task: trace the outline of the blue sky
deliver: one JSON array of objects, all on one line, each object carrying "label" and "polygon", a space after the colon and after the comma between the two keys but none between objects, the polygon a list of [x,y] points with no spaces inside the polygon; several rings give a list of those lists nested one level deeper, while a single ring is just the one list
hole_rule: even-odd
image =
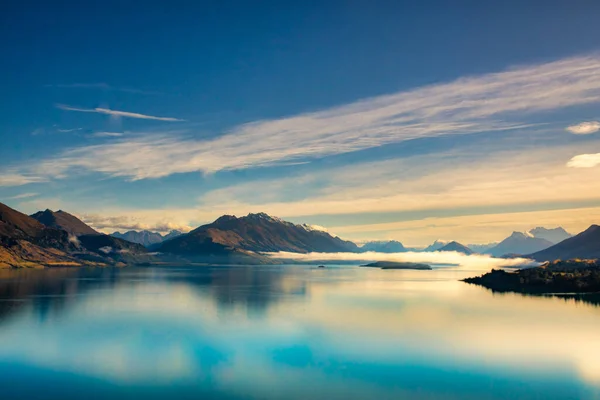
[{"label": "blue sky", "polygon": [[595,18],[600,8],[595,2],[504,2],[497,4],[430,2],[196,2],[192,4],[122,5],[114,2],[43,4],[14,1],[4,5],[0,18],[1,49],[0,82],[3,91],[0,119],[0,200],[27,213],[46,208],[68,210],[105,232],[134,228],[165,229],[194,227],[226,213],[266,212],[294,221],[325,226],[341,236],[357,240],[394,238],[412,245],[423,245],[439,237],[472,243],[498,240],[516,230],[561,225],[575,232],[600,221],[600,40],[600,29]]}]

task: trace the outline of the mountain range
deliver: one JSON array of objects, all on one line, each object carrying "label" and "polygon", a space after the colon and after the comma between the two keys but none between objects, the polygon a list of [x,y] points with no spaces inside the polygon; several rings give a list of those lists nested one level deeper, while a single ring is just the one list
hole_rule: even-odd
[{"label": "mountain range", "polygon": [[0,267],[74,266],[88,266],[111,265],[149,259],[146,250],[143,246],[105,235],[97,232],[72,215],[62,211],[54,212],[50,210],[42,211],[28,216],[0,203]]},{"label": "mountain range", "polygon": [[[112,265],[126,263],[142,263],[160,260],[167,262],[177,261],[186,262],[191,261],[258,264],[277,262],[264,253],[291,252],[298,253],[321,252],[349,252],[356,253],[370,251],[389,253],[412,251],[396,240],[368,242],[361,247],[350,241],[346,241],[319,228],[304,224],[295,224],[263,213],[251,214],[241,217],[225,215],[209,224],[203,225],[186,234],[174,231],[164,236],[148,231],[119,233],[108,235],[98,232],[73,215],[61,210],[57,211],[47,210],[28,216],[0,203],[0,267],[75,265]],[[561,228],[548,229],[539,227],[525,233],[515,232],[486,252],[495,256],[503,256],[513,254],[528,255],[538,260],[545,260],[600,257],[600,227],[593,225],[585,231],[573,237]],[[474,250],[455,241],[447,242],[438,240],[422,251],[454,251],[472,255]],[[157,253],[151,253],[144,245],[148,246]],[[565,238],[557,244],[551,242]]]},{"label": "mountain range", "polygon": [[149,248],[153,246],[181,235],[183,233],[177,230],[173,230],[164,236],[157,232],[153,232],[146,230],[140,231],[136,231],[132,230],[124,233],[116,232],[109,235],[111,236],[126,240],[130,242],[137,243]]},{"label": "mountain range", "polygon": [[513,232],[511,235],[490,249],[486,251],[486,253],[496,257],[500,257],[513,254],[520,255],[532,253],[552,246],[554,243],[542,238],[537,238],[521,232]]},{"label": "mountain range", "polygon": [[566,260],[571,259],[593,259],[600,258],[600,225],[593,225],[584,231],[572,237],[566,239],[548,248],[529,255],[529,257],[539,261],[552,261],[558,259]]},{"label": "mountain range", "polygon": [[298,253],[319,252],[358,252],[358,246],[352,242],[343,240],[322,230],[315,229],[306,225],[297,225],[262,213],[252,214],[242,217],[228,215],[222,216],[210,224],[201,226],[190,232],[167,241],[158,246],[156,250],[160,252],[191,256],[206,255],[221,256],[233,251],[268,252],[294,252]]}]

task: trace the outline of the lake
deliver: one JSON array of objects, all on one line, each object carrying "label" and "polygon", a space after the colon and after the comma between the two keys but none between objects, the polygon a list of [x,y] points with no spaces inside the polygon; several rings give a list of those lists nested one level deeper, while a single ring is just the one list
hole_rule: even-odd
[{"label": "lake", "polygon": [[515,294],[495,294],[483,288],[459,282],[462,278],[483,273],[456,267],[428,271],[382,270],[343,265],[322,269],[311,266],[224,267],[19,270],[0,270],[0,383],[2,399],[135,399],[139,398],[226,399],[600,399],[600,308],[592,302],[552,297],[534,297]]}]

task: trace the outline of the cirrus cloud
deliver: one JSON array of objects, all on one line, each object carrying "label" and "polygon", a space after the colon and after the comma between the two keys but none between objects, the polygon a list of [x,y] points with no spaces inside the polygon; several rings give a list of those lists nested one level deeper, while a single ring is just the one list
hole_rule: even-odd
[{"label": "cirrus cloud", "polygon": [[89,109],[74,107],[62,104],[56,104],[56,107],[62,110],[68,111],[72,111],[90,113],[96,113],[109,115],[117,117],[123,117],[139,119],[157,120],[162,121],[176,122],[185,120],[176,118],[168,117],[161,117],[137,113],[123,111],[113,110],[105,108],[98,108]]}]

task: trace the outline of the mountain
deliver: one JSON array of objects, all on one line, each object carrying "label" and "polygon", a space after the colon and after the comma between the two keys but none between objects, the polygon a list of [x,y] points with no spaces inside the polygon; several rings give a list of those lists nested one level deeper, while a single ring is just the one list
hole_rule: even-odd
[{"label": "mountain", "polygon": [[498,242],[492,242],[494,243],[480,244],[468,244],[467,247],[472,250],[476,253],[478,253],[482,254],[489,250],[498,244]]},{"label": "mountain", "polygon": [[148,254],[148,250],[143,245],[104,234],[94,234],[90,235],[82,235],[77,238],[82,247],[89,252],[92,252],[112,263],[135,263],[152,261],[153,257]]},{"label": "mountain", "polygon": [[592,225],[586,230],[578,234],[559,243],[540,251],[534,253],[527,256],[539,261],[550,261],[558,259],[566,260],[578,258],[581,259],[593,259],[600,258],[600,226],[596,225]]},{"label": "mountain", "polygon": [[360,247],[360,252],[368,252],[393,253],[406,252],[408,251],[401,242],[393,240],[389,241],[374,241],[368,242],[364,244]]},{"label": "mountain", "polygon": [[[0,203],[0,267],[36,267],[59,266],[103,266],[125,262],[146,262],[152,260],[144,246],[98,233],[73,216],[63,211],[55,212],[48,210],[33,215],[52,226],[47,226],[35,218],[28,216]],[[90,230],[95,233],[76,235],[79,233]],[[59,228],[64,225],[69,231]]]},{"label": "mountain", "polygon": [[80,265],[67,253],[77,246],[69,239],[69,234],[65,231],[46,227],[36,220],[5,205],[0,202],[0,268],[13,267],[28,267],[50,265]]},{"label": "mountain", "polygon": [[543,238],[536,238],[531,235],[519,232],[513,232],[511,235],[492,248],[486,251],[485,253],[497,257],[499,257],[510,254],[516,254],[520,255],[533,253],[547,248],[553,245],[553,243]]},{"label": "mountain", "polygon": [[201,226],[190,232],[165,242],[156,248],[159,252],[183,255],[206,256],[217,256],[226,258],[230,255],[244,255],[248,256],[249,252],[277,252],[281,251],[302,253],[313,252],[358,252],[358,246],[351,242],[345,241],[326,232],[306,225],[297,225],[268,215],[264,213],[258,213],[239,218],[231,215],[225,215],[217,219],[213,223]]},{"label": "mountain", "polygon": [[455,241],[453,241],[437,250],[435,250],[441,252],[448,251],[452,251],[461,253],[466,255],[470,255],[474,253],[472,250],[465,246]]},{"label": "mountain", "polygon": [[173,230],[164,236],[159,233],[145,230],[141,231],[132,231],[134,230],[123,233],[117,232],[112,233],[110,236],[126,240],[130,242],[137,243],[142,245],[148,248],[167,240],[180,236],[182,232],[175,230]]},{"label": "mountain", "polygon": [[116,232],[110,234],[110,236],[126,240],[130,242],[137,243],[147,247],[157,243],[161,243],[163,241],[163,237],[158,233],[144,230],[142,231],[129,231],[124,233]]},{"label": "mountain", "polygon": [[436,240],[434,243],[422,250],[424,252],[432,252],[436,251],[440,249],[449,243],[449,241],[440,240]]},{"label": "mountain", "polygon": [[529,231],[529,232],[533,237],[537,238],[544,239],[555,244],[572,237],[572,235],[567,232],[561,227],[553,228],[554,229],[549,229],[542,227],[537,227]]},{"label": "mountain", "polygon": [[166,241],[174,238],[179,236],[183,234],[184,233],[178,230],[171,230],[169,233],[163,236],[163,241]]},{"label": "mountain", "polygon": [[60,210],[55,212],[48,209],[44,211],[39,211],[30,216],[47,227],[65,230],[69,233],[77,236],[85,234],[99,234],[99,233],[76,217],[64,211]]}]

